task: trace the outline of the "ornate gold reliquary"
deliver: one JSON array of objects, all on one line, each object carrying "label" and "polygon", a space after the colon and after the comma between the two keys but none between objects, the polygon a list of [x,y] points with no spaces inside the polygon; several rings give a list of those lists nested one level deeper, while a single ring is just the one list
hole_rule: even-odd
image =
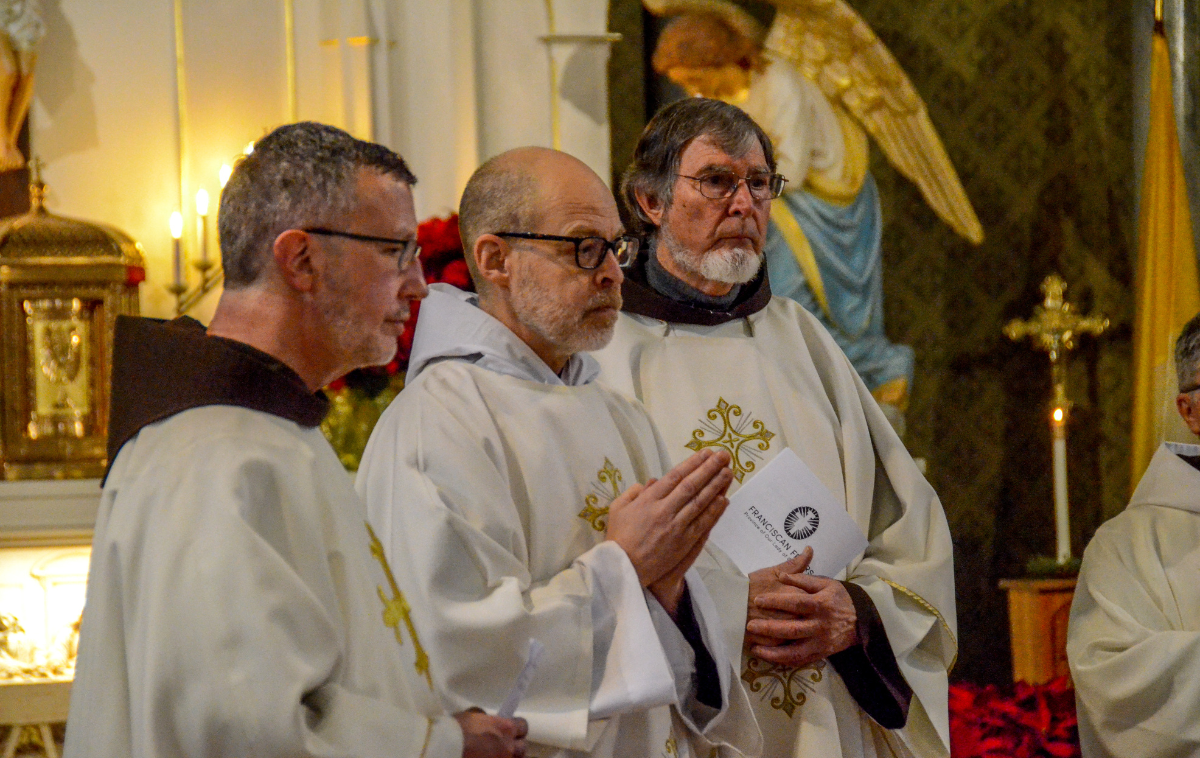
[{"label": "ornate gold reliquary", "polygon": [[105,469],[113,331],[118,314],[138,314],[138,284],[145,278],[141,245],[115,228],[50,214],[43,206],[44,188],[37,180],[31,187],[32,209],[25,215],[0,221],[0,470],[4,479],[100,477]]}]

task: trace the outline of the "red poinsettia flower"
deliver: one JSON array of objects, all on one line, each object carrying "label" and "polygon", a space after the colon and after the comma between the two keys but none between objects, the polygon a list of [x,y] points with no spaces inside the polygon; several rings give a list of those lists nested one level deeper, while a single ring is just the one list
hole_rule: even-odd
[{"label": "red poinsettia flower", "polygon": [[[418,241],[422,249],[420,260],[427,283],[447,283],[460,289],[472,291],[473,289],[465,259],[459,229],[457,213],[444,219],[435,217],[422,222],[418,228]],[[410,318],[398,340],[397,370],[406,369],[420,308],[419,302],[413,304]]]},{"label": "red poinsettia flower", "polygon": [[954,758],[1077,758],[1080,754],[1073,687],[1068,677],[1062,677],[1042,685],[1031,685],[1021,682],[1004,691],[992,685],[984,687],[967,683],[951,685],[949,695],[951,743],[951,753]]}]

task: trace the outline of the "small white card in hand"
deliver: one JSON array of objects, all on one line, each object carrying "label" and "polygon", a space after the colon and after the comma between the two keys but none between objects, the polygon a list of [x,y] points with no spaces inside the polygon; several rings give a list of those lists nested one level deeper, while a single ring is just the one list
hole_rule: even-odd
[{"label": "small white card in hand", "polygon": [[508,695],[500,707],[496,715],[503,718],[513,718],[520,702],[526,693],[544,651],[544,645],[534,638],[530,638],[528,645],[526,661]]},{"label": "small white card in hand", "polygon": [[868,540],[840,503],[811,470],[790,448],[786,448],[732,495],[725,513],[710,534],[711,541],[731,558],[741,571],[745,573],[776,565],[800,554],[805,547],[813,547],[814,556],[809,569],[816,575],[834,577],[857,555],[866,549]]}]

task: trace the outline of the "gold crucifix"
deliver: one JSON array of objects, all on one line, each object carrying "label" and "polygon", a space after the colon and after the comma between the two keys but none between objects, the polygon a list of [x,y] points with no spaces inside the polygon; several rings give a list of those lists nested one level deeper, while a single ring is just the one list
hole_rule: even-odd
[{"label": "gold crucifix", "polygon": [[1003,328],[1006,335],[1015,342],[1029,336],[1037,348],[1048,353],[1050,358],[1053,395],[1050,423],[1053,437],[1053,461],[1056,521],[1057,561],[1065,564],[1071,557],[1068,510],[1066,464],[1066,423],[1070,405],[1066,389],[1066,354],[1075,348],[1077,337],[1082,334],[1101,335],[1110,325],[1108,318],[1101,315],[1079,316],[1064,298],[1067,283],[1056,273],[1047,277],[1040,286],[1045,298],[1043,304],[1035,307],[1033,317],[1026,321],[1014,319]]}]

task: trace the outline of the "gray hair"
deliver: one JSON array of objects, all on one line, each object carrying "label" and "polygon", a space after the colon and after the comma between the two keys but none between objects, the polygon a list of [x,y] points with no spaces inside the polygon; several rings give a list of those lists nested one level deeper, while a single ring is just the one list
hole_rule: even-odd
[{"label": "gray hair", "polygon": [[504,153],[488,160],[473,173],[465,188],[459,204],[459,226],[465,257],[476,291],[483,292],[489,284],[478,272],[473,253],[475,243],[482,234],[504,232],[531,232],[539,221],[535,202],[539,183],[512,154]]},{"label": "gray hair", "polygon": [[222,193],[218,222],[225,286],[232,290],[252,285],[259,277],[271,255],[274,240],[285,230],[330,225],[355,208],[358,169],[367,168],[411,186],[417,181],[402,157],[382,145],[360,140],[335,127],[309,121],[281,126],[255,143],[253,151],[237,163]]},{"label": "gray hair", "polygon": [[773,173],[777,167],[770,139],[758,124],[739,108],[715,99],[689,97],[668,105],[657,113],[646,127],[635,149],[632,162],[623,175],[620,190],[626,225],[634,234],[644,237],[653,236],[658,229],[636,201],[638,192],[658,201],[665,209],[670,207],[682,153],[691,142],[701,136],[708,137],[722,150],[737,158],[750,151],[755,141],[761,146],[769,168]]},{"label": "gray hair", "polygon": [[1175,358],[1178,386],[1180,390],[1197,382],[1197,376],[1200,371],[1200,314],[1196,314],[1183,328],[1175,346]]}]

